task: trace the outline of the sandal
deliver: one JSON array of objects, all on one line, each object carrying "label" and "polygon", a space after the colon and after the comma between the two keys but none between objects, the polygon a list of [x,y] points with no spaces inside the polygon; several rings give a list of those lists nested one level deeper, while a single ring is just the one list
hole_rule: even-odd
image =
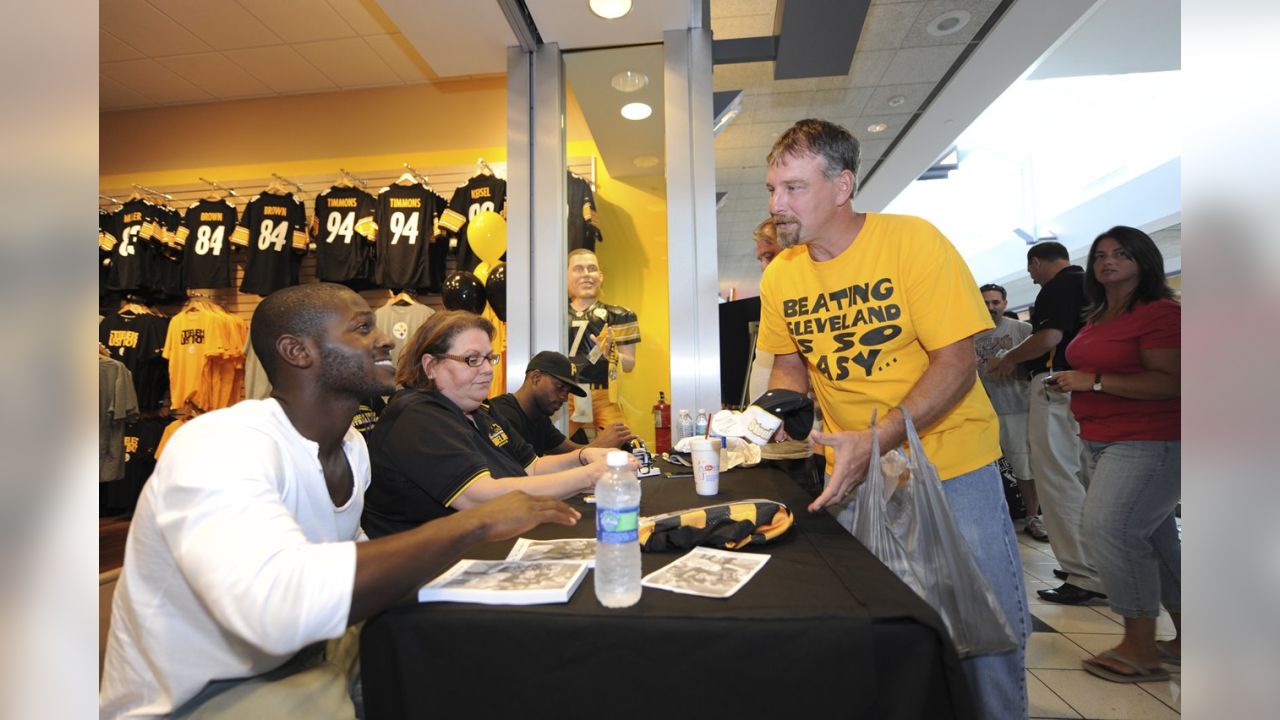
[{"label": "sandal", "polygon": [[1160,653],[1163,664],[1180,668],[1181,661],[1180,654],[1175,654],[1167,650],[1168,644],[1166,641],[1157,641],[1156,645]]},{"label": "sandal", "polygon": [[[1113,649],[1100,654],[1094,658],[1082,662],[1083,669],[1096,676],[1109,681],[1119,683],[1130,683],[1164,681],[1169,679],[1170,675],[1163,667],[1145,668],[1130,660],[1119,655]],[[1134,673],[1123,673],[1096,662],[1098,658],[1110,660],[1132,669]]]}]

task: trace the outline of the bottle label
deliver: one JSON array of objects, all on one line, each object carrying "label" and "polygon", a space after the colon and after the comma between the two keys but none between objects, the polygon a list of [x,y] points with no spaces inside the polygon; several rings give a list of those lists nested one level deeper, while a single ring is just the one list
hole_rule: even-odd
[{"label": "bottle label", "polygon": [[618,509],[596,507],[597,532],[597,541],[606,544],[614,544],[638,542],[638,506]]}]

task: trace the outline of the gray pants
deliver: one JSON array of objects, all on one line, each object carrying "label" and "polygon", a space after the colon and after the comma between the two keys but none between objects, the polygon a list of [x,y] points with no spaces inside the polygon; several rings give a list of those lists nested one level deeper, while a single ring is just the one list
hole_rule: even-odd
[{"label": "gray pants", "polygon": [[1082,535],[1082,516],[1087,485],[1082,442],[1079,437],[1079,427],[1070,410],[1070,394],[1047,389],[1043,381],[1048,373],[1041,373],[1031,379],[1028,424],[1032,473],[1036,480],[1037,492],[1051,548],[1062,569],[1072,575],[1067,582],[1091,591],[1105,592],[1097,572],[1088,558]]},{"label": "gray pants", "polygon": [[172,713],[169,717],[195,720],[228,720],[244,718],[311,718],[327,720],[351,720],[358,716],[352,697],[359,697],[359,632],[361,625],[349,627],[342,637],[308,647],[282,666],[262,675],[244,679],[212,681],[196,696]]}]

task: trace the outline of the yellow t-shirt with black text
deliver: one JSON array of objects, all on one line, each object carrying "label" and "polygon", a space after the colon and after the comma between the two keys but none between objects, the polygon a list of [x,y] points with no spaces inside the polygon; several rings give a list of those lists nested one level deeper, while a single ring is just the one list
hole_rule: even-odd
[{"label": "yellow t-shirt with black text", "polygon": [[[918,217],[869,213],[855,241],[836,258],[818,263],[810,258],[806,246],[794,246],[781,252],[767,268],[761,281],[761,314],[758,349],[780,355],[799,352],[806,363],[810,384],[821,407],[826,432],[868,429],[873,409],[882,417],[901,402],[929,366],[928,353],[994,327],[971,272],[952,244],[930,223]],[[929,428],[918,427],[924,450],[944,480],[978,469],[1000,457],[997,417],[979,381],[952,410]],[[828,472],[833,461],[831,449],[827,450]]]}]

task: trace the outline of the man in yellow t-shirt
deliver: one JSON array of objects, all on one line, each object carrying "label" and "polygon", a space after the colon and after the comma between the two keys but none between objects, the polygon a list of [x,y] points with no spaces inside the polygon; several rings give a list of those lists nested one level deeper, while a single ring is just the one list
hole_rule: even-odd
[{"label": "man in yellow t-shirt", "polygon": [[1016,542],[995,463],[1000,455],[997,416],[977,378],[973,335],[994,327],[970,270],[953,246],[933,225],[917,217],[858,213],[852,209],[860,145],[846,129],[822,120],[801,120],[779,138],[769,154],[767,180],[771,212],[782,251],[765,270],[761,283],[761,318],[758,349],[776,354],[768,387],[815,393],[824,417],[824,431],[811,434],[826,449],[829,480],[809,510],[829,508],[848,529],[853,523],[847,495],[864,478],[870,459],[872,410],[878,410],[879,444],[884,452],[905,442],[905,426],[899,405],[909,409],[929,460],[937,466],[952,514],[1021,644],[1017,650],[963,661],[982,717],[1027,717],[1024,648],[1029,627]]}]

